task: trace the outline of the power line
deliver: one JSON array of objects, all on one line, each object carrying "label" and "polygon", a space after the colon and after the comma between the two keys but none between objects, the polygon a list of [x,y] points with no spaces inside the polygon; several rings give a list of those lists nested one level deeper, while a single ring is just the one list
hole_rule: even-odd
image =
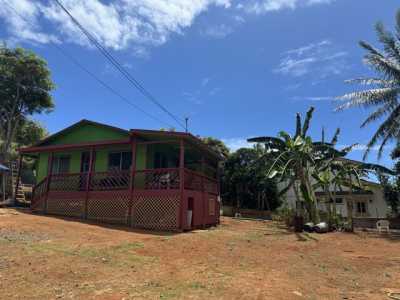
[{"label": "power line", "polygon": [[[133,103],[105,82],[98,77],[92,72],[81,64],[80,62],[58,45],[50,42],[50,45],[57,49],[62,54],[67,58],[72,61],[75,65],[86,73],[100,84],[105,88],[118,97],[123,101],[137,110],[141,112],[150,118],[160,123],[171,127],[175,127],[169,123],[162,120],[154,116],[143,109],[137,105]],[[31,22],[23,16],[12,6],[8,2],[4,2],[12,11],[27,23],[33,26]]]},{"label": "power line", "polygon": [[100,44],[94,36],[80,24],[78,20],[69,12],[59,0],[55,0],[62,10],[69,16],[72,21],[82,32],[88,39],[110,62],[128,81],[146,97],[153,103],[159,107],[163,111],[176,121],[184,130],[185,126],[179,118],[171,112],[163,105],[148,91],[144,88],[142,84],[131,75],[126,69],[116,58],[112,56],[108,50]]}]

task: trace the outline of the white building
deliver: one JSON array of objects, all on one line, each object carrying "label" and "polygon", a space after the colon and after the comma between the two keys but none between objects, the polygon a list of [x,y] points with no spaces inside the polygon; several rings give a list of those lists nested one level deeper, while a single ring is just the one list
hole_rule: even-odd
[{"label": "white building", "polygon": [[[353,201],[353,218],[387,218],[388,207],[386,201],[385,201],[382,187],[378,184],[373,182],[362,180],[363,190],[349,194],[349,189],[344,187],[341,191],[336,191],[336,209],[337,213],[344,217],[347,217],[349,212],[350,202]],[[291,188],[283,197],[288,206],[293,209],[296,209],[296,196],[293,188]],[[325,200],[325,193],[317,189],[316,194],[318,201],[318,208],[323,211],[327,211]]]}]

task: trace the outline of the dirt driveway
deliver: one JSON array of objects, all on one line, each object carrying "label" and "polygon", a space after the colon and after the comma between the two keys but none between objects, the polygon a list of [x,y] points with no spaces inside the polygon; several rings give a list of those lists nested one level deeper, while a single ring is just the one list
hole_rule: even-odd
[{"label": "dirt driveway", "polygon": [[335,233],[322,235],[314,234],[297,235],[287,231],[276,223],[255,221],[240,221],[227,218],[222,218],[222,224],[217,228],[180,234],[171,234],[137,231],[127,228],[84,223],[75,220],[36,215],[10,209],[0,209],[0,299],[227,299],[389,299],[386,295],[387,290],[400,290],[400,239],[367,235],[363,233],[353,234]]}]

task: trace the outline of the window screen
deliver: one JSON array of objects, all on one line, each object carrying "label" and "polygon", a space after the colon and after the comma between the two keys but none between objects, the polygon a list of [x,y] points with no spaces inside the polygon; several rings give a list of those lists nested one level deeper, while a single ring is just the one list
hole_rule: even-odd
[{"label": "window screen", "polygon": [[132,156],[131,152],[115,152],[109,154],[109,162],[108,169],[112,171],[128,170],[130,169],[132,162]]},{"label": "window screen", "polygon": [[59,157],[55,157],[53,161],[53,165],[52,172],[53,174],[68,173],[70,168],[70,157],[68,156],[57,156]]}]

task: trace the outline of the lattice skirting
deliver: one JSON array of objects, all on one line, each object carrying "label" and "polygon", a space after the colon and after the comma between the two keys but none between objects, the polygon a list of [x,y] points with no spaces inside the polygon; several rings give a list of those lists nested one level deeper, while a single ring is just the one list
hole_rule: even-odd
[{"label": "lattice skirting", "polygon": [[87,218],[91,220],[96,220],[102,222],[112,223],[119,224],[128,224],[129,203],[130,197],[130,193],[125,191],[119,192],[108,191],[106,192],[92,192],[89,194]]},{"label": "lattice skirting", "polygon": [[153,195],[149,194],[141,195],[135,195],[132,208],[131,227],[155,230],[161,230],[174,231],[179,229],[179,210],[180,198],[179,194],[158,194],[154,193]]},{"label": "lattice skirting", "polygon": [[52,214],[65,216],[76,217],[82,217],[84,214],[84,207],[85,197],[86,193],[82,192],[50,192],[48,196],[47,205],[47,213]]},{"label": "lattice skirting", "polygon": [[[179,219],[180,197],[179,192],[145,192],[134,193],[132,199],[132,203],[130,203],[131,193],[127,190],[121,191],[98,191],[89,193],[87,203],[87,219],[101,222],[130,225],[135,228],[165,231],[175,231],[179,229]],[[50,192],[47,201],[47,213],[57,215],[82,218],[85,218],[86,192]],[[45,196],[35,201],[35,206],[32,206],[32,211],[39,212],[46,212]],[[132,213],[129,219],[129,208],[131,204],[132,208]]]}]

